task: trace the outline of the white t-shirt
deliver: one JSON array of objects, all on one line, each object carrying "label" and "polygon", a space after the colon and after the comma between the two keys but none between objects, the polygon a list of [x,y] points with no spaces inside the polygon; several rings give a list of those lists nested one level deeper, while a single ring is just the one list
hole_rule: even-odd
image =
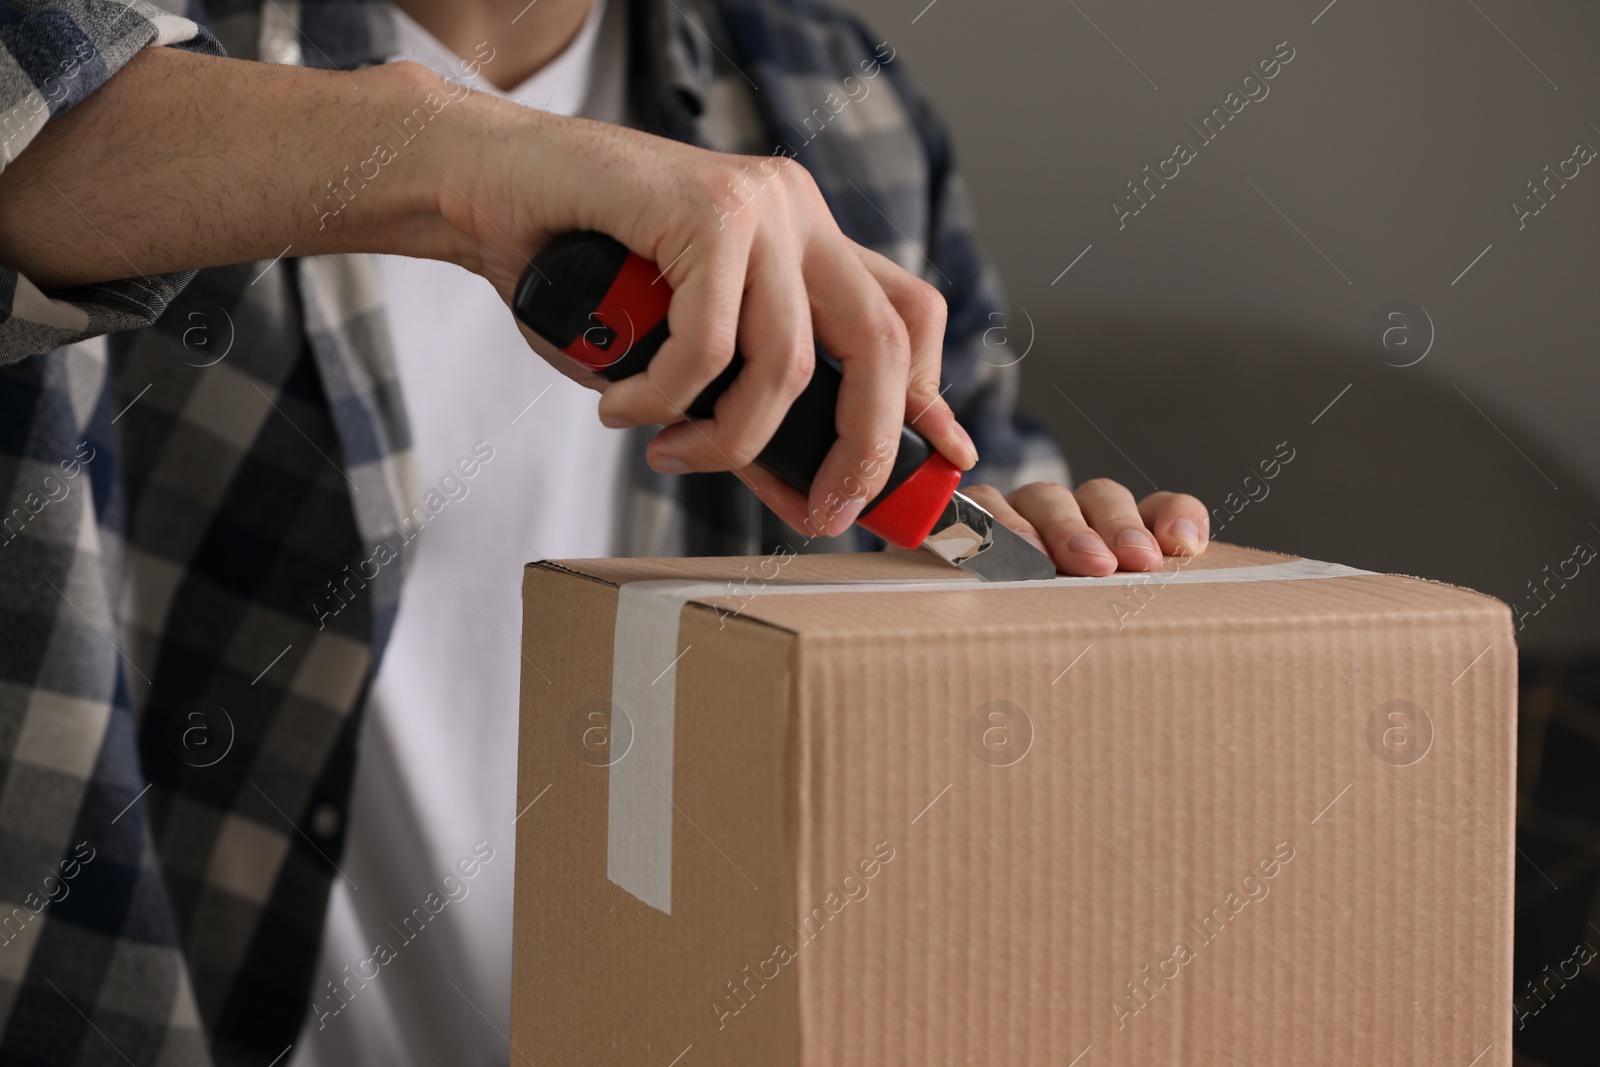
[{"label": "white t-shirt", "polygon": [[[521,566],[537,558],[609,555],[622,477],[624,434],[601,427],[596,415],[597,395],[568,381],[530,350],[490,284],[452,264],[380,256],[380,272],[420,477],[448,501],[407,548],[415,555],[362,727],[345,852],[334,880],[322,950],[313,979],[313,1010],[288,1062],[293,1067],[504,1065],[508,1060],[519,674]],[[599,0],[569,48],[506,97],[548,111],[622,122],[626,109],[626,4]],[[398,10],[399,53],[479,90],[497,91],[480,77],[465,77],[458,57]]]}]

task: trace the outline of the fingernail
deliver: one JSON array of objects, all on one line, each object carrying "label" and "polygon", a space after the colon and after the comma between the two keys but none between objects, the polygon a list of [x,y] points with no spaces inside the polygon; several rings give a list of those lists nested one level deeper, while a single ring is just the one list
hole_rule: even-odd
[{"label": "fingernail", "polygon": [[833,535],[841,534],[851,526],[864,508],[867,502],[865,497],[853,497],[845,499],[842,505],[830,521],[827,527]]},{"label": "fingernail", "polygon": [[626,428],[631,425],[630,421],[619,416],[601,412],[599,417],[602,424],[608,428],[615,429],[619,429]]},{"label": "fingernail", "polygon": [[975,443],[968,432],[957,422],[955,428],[961,439],[965,444],[967,450],[965,460],[960,466],[964,470],[971,469],[976,463],[979,457]]},{"label": "fingernail", "polygon": [[1188,550],[1190,554],[1194,554],[1202,546],[1202,540],[1199,530],[1194,522],[1186,518],[1179,518],[1172,523],[1169,531],[1172,537],[1179,541]]},{"label": "fingernail", "polygon": [[1086,554],[1108,556],[1113,555],[1097,535],[1090,533],[1078,533],[1068,537],[1067,546],[1069,550]]},{"label": "fingernail", "polygon": [[1048,551],[1041,539],[1032,533],[1022,532],[1018,535],[1030,544],[1037,548],[1048,555]]},{"label": "fingernail", "polygon": [[651,467],[659,473],[677,475],[689,473],[690,467],[682,460],[673,456],[657,456],[650,460]]},{"label": "fingernail", "polygon": [[1142,548],[1159,552],[1159,548],[1148,533],[1136,528],[1126,528],[1118,533],[1115,540],[1118,547]]}]

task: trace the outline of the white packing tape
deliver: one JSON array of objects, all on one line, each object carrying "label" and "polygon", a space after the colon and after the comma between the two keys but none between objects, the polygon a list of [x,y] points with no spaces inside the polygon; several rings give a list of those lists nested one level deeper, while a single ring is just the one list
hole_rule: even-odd
[{"label": "white packing tape", "polygon": [[[626,583],[619,590],[613,654],[612,705],[626,716],[631,728],[625,751],[608,768],[607,872],[608,878],[652,907],[671,914],[673,752],[679,623],[683,606],[694,598],[728,594],[728,583],[660,580]],[[622,743],[613,719],[612,742]]]},{"label": "white packing tape", "polygon": [[[685,604],[701,598],[734,595],[733,583],[678,580],[628,582],[620,587],[613,651],[612,704],[623,711],[632,726],[628,749],[608,769],[607,878],[650,906],[670,915],[672,886],[673,768],[676,674],[681,614]],[[1372,572],[1314,560],[1300,559],[1246,567],[1158,573],[1120,573],[1102,578],[1069,577],[1009,583],[986,583],[964,578],[944,580],[881,580],[837,583],[772,583],[736,591],[740,597],[840,592],[866,587],[877,593],[959,588],[1008,589],[1091,585],[1108,586],[1135,584],[1199,584],[1312,579],[1364,575]]]}]

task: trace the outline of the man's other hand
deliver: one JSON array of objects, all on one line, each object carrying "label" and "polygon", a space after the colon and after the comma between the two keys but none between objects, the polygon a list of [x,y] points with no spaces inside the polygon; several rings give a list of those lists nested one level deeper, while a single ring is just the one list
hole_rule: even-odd
[{"label": "man's other hand", "polygon": [[1203,552],[1209,541],[1209,519],[1204,504],[1192,495],[1163,491],[1153,492],[1138,502],[1128,488],[1110,479],[1098,478],[1082,483],[1075,491],[1059,484],[1038,482],[1026,485],[1007,496],[990,486],[976,486],[962,491],[997,517],[1002,523],[1049,553],[1061,573],[1073,576],[1104,576],[1119,571],[1148,571],[1160,568],[1164,556],[1193,556]]}]

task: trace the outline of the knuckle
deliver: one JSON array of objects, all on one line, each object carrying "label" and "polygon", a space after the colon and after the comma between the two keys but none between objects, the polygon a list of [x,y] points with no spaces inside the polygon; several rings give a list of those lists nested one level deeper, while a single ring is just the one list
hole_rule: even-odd
[{"label": "knuckle", "polygon": [[1012,495],[1014,500],[1024,503],[1044,499],[1062,490],[1062,487],[1054,483],[1035,481],[1026,484],[1015,490]]},{"label": "knuckle", "polygon": [[731,158],[719,157],[702,168],[698,176],[698,183],[702,189],[716,198],[720,198],[737,189],[743,174],[740,167]]},{"label": "knuckle", "polygon": [[728,321],[718,321],[707,330],[702,347],[695,362],[698,370],[708,372],[713,376],[723,370],[732,359],[737,343],[737,323]]},{"label": "knuckle", "polygon": [[1118,482],[1106,477],[1096,477],[1079,484],[1079,491],[1092,495],[1106,496],[1115,494],[1123,488]]},{"label": "knuckle", "polygon": [[910,358],[909,334],[904,322],[896,314],[884,314],[876,323],[874,331],[880,356],[889,359],[897,366],[909,364]]},{"label": "knuckle", "polygon": [[657,404],[652,405],[650,409],[637,424],[646,425],[654,423],[663,426],[675,425],[687,421],[687,403],[679,403],[676,399],[663,394]]},{"label": "knuckle", "polygon": [[780,380],[780,387],[783,393],[790,398],[797,397],[811,381],[815,368],[815,350],[808,344],[801,342],[797,346],[795,353],[785,364]]},{"label": "knuckle", "polygon": [[731,437],[721,448],[734,468],[744,468],[754,463],[761,450],[761,445],[747,432],[742,432]]},{"label": "knuckle", "polygon": [[663,425],[671,425],[688,419],[687,410],[694,397],[690,390],[676,386],[661,387],[658,383],[648,396],[644,397],[636,414],[636,421],[659,423]]},{"label": "knuckle", "polygon": [[908,390],[915,396],[927,402],[931,408],[942,404],[940,377],[936,369],[930,369],[913,374],[908,383]]},{"label": "knuckle", "polygon": [[995,505],[1005,502],[1005,496],[996,488],[989,485],[975,485],[968,487],[964,487],[961,491],[970,498],[992,511]]},{"label": "knuckle", "polygon": [[703,201],[718,221],[718,229],[732,230],[736,235],[747,233],[756,222],[757,212],[742,210],[757,198],[756,194],[763,183],[757,174],[745,167],[720,159],[700,169],[691,183],[691,199]]},{"label": "knuckle", "polygon": [[771,154],[754,157],[753,168],[764,180],[770,181],[779,180],[789,168],[799,166],[791,157],[781,154]]},{"label": "knuckle", "polygon": [[820,190],[814,177],[804,165],[795,160],[790,159],[782,168],[783,181],[790,190],[804,196],[816,196],[820,198]]},{"label": "knuckle", "polygon": [[948,311],[946,299],[936,286],[921,278],[915,278],[911,293],[912,305],[918,315],[925,319],[935,322],[942,331]]}]

